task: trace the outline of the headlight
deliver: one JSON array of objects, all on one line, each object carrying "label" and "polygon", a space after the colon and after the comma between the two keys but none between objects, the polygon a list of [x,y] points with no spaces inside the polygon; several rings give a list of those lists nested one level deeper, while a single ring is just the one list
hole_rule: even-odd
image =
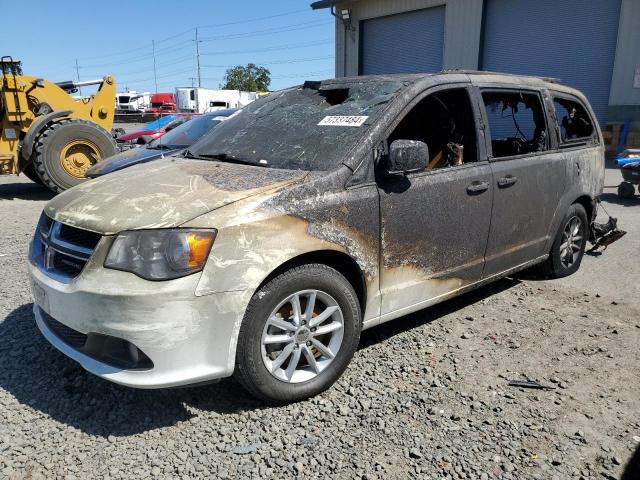
[{"label": "headlight", "polygon": [[202,270],[207,259],[216,235],[216,230],[172,229],[161,229],[157,230],[127,231],[119,234],[112,245],[104,263],[104,267],[133,273],[142,278],[149,280],[168,280],[188,275]]}]

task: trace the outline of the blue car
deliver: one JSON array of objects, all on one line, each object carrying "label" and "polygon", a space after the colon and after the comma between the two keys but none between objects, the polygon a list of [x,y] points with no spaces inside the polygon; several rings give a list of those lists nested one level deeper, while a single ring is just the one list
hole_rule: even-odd
[{"label": "blue car", "polygon": [[95,178],[136,164],[145,163],[166,156],[174,154],[188,147],[205,135],[215,126],[237,111],[237,109],[225,109],[196,116],[157,139],[147,144],[121,152],[98,163],[85,172],[88,178]]}]

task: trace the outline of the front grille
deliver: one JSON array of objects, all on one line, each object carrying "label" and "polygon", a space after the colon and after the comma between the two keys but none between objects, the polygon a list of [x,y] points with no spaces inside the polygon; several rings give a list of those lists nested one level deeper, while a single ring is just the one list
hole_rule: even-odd
[{"label": "front grille", "polygon": [[116,368],[128,370],[145,370],[152,369],[154,365],[150,358],[136,346],[126,340],[116,337],[99,333],[93,333],[83,334],[61,323],[45,312],[40,308],[40,313],[44,322],[53,335],[72,348],[96,360]]},{"label": "front grille", "polygon": [[53,220],[43,213],[39,222],[32,245],[31,260],[36,265],[46,274],[63,282],[68,282],[79,275],[93,253],[101,237],[99,234],[67,225]]},{"label": "front grille", "polygon": [[69,243],[94,250],[102,235],[92,232],[72,227],[65,224],[61,224],[60,233],[60,239]]}]

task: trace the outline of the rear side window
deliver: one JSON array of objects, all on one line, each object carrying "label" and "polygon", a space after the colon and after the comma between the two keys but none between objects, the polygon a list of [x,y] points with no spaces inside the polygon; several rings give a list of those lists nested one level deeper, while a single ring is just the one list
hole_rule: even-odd
[{"label": "rear side window", "polygon": [[593,124],[589,115],[584,107],[578,102],[563,98],[555,97],[554,102],[555,111],[560,130],[561,140],[564,143],[569,143],[573,141],[587,139],[593,136],[594,130]]},{"label": "rear side window", "polygon": [[492,154],[494,158],[506,157],[526,154],[534,152],[540,152],[548,150],[548,139],[547,128],[540,97],[537,93],[529,92],[501,91],[484,91],[482,95],[488,121],[491,138]]}]

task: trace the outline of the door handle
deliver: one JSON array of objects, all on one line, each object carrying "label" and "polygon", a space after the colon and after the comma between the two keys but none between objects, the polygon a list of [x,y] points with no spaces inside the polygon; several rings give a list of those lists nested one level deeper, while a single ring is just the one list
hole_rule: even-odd
[{"label": "door handle", "polygon": [[503,177],[498,180],[498,186],[502,188],[508,187],[515,184],[517,181],[517,177],[510,175],[506,175],[508,176]]},{"label": "door handle", "polygon": [[475,181],[468,185],[466,189],[468,193],[472,194],[481,193],[489,189],[489,184],[490,183],[486,182]]}]

